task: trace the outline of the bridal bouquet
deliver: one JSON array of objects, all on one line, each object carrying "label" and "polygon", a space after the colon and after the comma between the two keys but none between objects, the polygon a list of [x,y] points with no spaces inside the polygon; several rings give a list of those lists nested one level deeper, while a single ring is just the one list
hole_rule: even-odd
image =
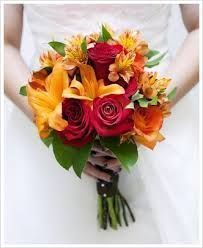
[{"label": "bridal bouquet", "polygon": [[[161,54],[156,50],[150,49],[147,42],[143,40],[139,32],[127,30],[118,35],[106,25],[102,25],[100,32],[85,36],[77,35],[68,39],[63,43],[56,41],[48,42],[52,49],[42,54],[39,59],[41,67],[38,71],[34,71],[27,85],[21,87],[20,94],[26,95],[34,113],[35,121],[40,137],[47,146],[52,145],[55,158],[62,167],[68,170],[72,167],[79,178],[82,173],[95,142],[99,142],[105,150],[110,150],[120,162],[123,168],[128,171],[136,164],[138,157],[137,144],[141,144],[151,149],[164,138],[160,132],[164,118],[170,114],[169,104],[175,93],[175,88],[168,96],[165,91],[171,79],[157,77],[157,73],[150,72],[148,68],[158,65],[165,54]],[[98,203],[98,218],[100,227],[104,229],[109,225],[114,229],[123,224],[128,225],[129,217],[135,221],[133,213],[127,201],[118,188],[119,174],[105,168],[100,168],[111,175],[111,182],[97,180]]]}]

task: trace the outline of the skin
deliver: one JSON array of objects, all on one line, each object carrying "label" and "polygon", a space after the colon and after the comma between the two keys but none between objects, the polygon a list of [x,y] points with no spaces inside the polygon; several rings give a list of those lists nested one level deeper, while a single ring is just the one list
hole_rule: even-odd
[{"label": "skin", "polygon": [[[20,87],[26,82],[30,75],[30,72],[28,68],[20,54],[20,49],[23,21],[23,5],[17,4],[6,4],[5,7],[4,28],[5,27],[4,39],[5,45],[4,56],[5,65],[10,65],[4,67],[5,85],[5,93],[27,116],[31,119],[33,118],[31,110],[27,103],[27,100],[18,94]],[[184,24],[188,32],[188,34],[177,54],[169,66],[166,75],[171,78],[173,78],[173,87],[175,83],[178,87],[177,93],[172,105],[177,103],[182,97],[188,93],[199,80],[199,43],[198,45],[199,37],[199,6],[194,4],[181,4],[180,7]],[[102,167],[106,164],[106,167],[116,172],[120,171],[120,164],[119,162],[110,151],[102,149],[99,144],[96,144],[92,151],[92,153],[84,170],[86,174],[94,178],[98,178],[106,181],[110,181],[110,177],[108,174],[97,169],[95,165]]]}]

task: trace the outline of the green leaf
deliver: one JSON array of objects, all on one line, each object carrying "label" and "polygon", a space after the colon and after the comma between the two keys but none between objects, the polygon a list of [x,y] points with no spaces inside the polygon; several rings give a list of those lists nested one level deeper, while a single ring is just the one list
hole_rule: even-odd
[{"label": "green leaf", "polygon": [[163,59],[167,52],[164,53],[157,58],[153,60],[150,61],[150,60],[147,62],[145,66],[149,68],[151,68],[159,64],[162,59]]},{"label": "green leaf", "polygon": [[102,37],[104,42],[109,41],[107,40],[112,39],[112,37],[108,30],[106,29],[104,25],[102,25]]},{"label": "green leaf", "polygon": [[135,103],[131,102],[124,108],[127,109],[135,109],[134,104]]},{"label": "green leaf", "polygon": [[140,94],[138,90],[132,97],[131,100],[134,101],[138,100],[139,99],[143,98],[143,94]]},{"label": "green leaf", "polygon": [[57,41],[52,41],[48,43],[54,50],[62,56],[64,57],[65,56],[65,52],[64,47],[65,49],[65,44]]},{"label": "green leaf", "polygon": [[100,35],[97,41],[98,42],[103,42],[104,41],[102,35]]},{"label": "green leaf", "polygon": [[68,170],[72,165],[75,172],[78,177],[81,177],[82,172],[85,166],[91,151],[92,145],[93,144],[89,143],[84,146],[80,148],[77,148],[69,145],[63,144],[63,143],[60,137],[55,133],[54,132],[53,138],[53,142],[52,142],[54,154],[56,159],[60,165],[64,168]]},{"label": "green leaf", "polygon": [[91,151],[92,145],[93,144],[89,143],[87,144],[83,147],[79,148],[75,148],[77,149],[77,152],[73,158],[73,168],[77,176],[81,178],[81,175],[83,170],[85,166]]},{"label": "green leaf", "polygon": [[158,50],[150,50],[146,56],[147,58],[148,56],[148,60],[149,59],[156,55],[160,53]]},{"label": "green leaf", "polygon": [[129,170],[129,166],[130,167],[134,166],[137,161],[138,157],[138,153],[136,144],[128,143],[127,142],[120,144],[120,138],[118,137],[110,137],[106,138],[100,137],[100,139],[101,145],[111,150],[115,155],[121,163],[121,164],[125,169]]},{"label": "green leaf", "polygon": [[53,147],[53,151],[56,159],[61,166],[67,170],[72,166],[73,162],[72,163],[74,156],[77,156],[77,149],[71,146],[63,144],[63,143],[60,137],[55,133],[54,132],[52,145]]},{"label": "green leaf", "polygon": [[177,91],[177,87],[175,87],[167,96],[169,101],[171,101],[175,96]]},{"label": "green leaf", "polygon": [[149,100],[149,104],[152,105],[157,105],[158,101],[158,97],[156,95],[155,98],[154,96],[150,102]]},{"label": "green leaf", "polygon": [[49,136],[46,138],[41,138],[42,142],[48,147],[52,144],[54,137],[53,138],[53,133],[51,132]]},{"label": "green leaf", "polygon": [[147,108],[149,104],[149,101],[145,98],[140,98],[142,99],[138,99],[138,104],[139,102],[140,107]]},{"label": "green leaf", "polygon": [[25,96],[27,96],[27,91],[26,86],[22,86],[20,89],[19,94]]},{"label": "green leaf", "polygon": [[138,99],[138,102],[140,106],[141,107],[145,108],[149,106],[147,105],[157,105],[158,101],[158,97],[156,96],[154,97],[150,100],[145,99],[147,98],[142,98]]},{"label": "green leaf", "polygon": [[81,44],[81,48],[84,53],[87,53],[87,45],[86,38],[85,36]]}]

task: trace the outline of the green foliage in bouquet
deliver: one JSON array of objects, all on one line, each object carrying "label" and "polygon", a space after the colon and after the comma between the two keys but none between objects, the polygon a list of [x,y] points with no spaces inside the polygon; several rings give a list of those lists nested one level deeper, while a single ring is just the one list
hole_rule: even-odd
[{"label": "green foliage in bouquet", "polygon": [[102,138],[101,136],[100,141],[102,146],[107,148],[112,151],[125,169],[129,170],[129,168],[136,164],[138,157],[138,153],[136,144],[125,142],[121,144],[120,145],[120,141],[119,137]]},{"label": "green foliage in bouquet", "polygon": [[104,25],[102,25],[102,28],[101,33],[97,41],[98,42],[106,42],[110,39],[112,39],[112,37],[108,30],[106,29]]},{"label": "green foliage in bouquet", "polygon": [[[93,143],[89,143],[84,146],[80,148],[74,147],[63,143],[62,139],[58,135],[56,132],[52,131],[48,138],[42,139],[43,143],[48,147],[52,144],[54,154],[57,161],[64,169],[69,170],[72,166],[78,178],[80,177],[90,154]],[[122,165],[122,167],[128,170],[136,164],[138,157],[138,153],[136,144],[125,142],[120,145],[119,137],[104,138],[100,137],[99,139],[102,146],[112,151],[114,155],[118,158]]]},{"label": "green foliage in bouquet", "polygon": [[150,59],[153,57],[159,54],[160,52],[156,50],[150,50],[148,54],[145,56],[149,59],[145,66],[146,67],[151,68],[160,64],[161,60],[164,58],[167,53],[167,52],[164,53],[160,55],[155,59]]},{"label": "green foliage in bouquet", "polygon": [[19,94],[23,96],[27,96],[27,93],[26,86],[22,86],[20,89]]},{"label": "green foliage in bouquet", "polygon": [[62,56],[64,57],[65,56],[65,52],[64,47],[65,49],[65,44],[57,41],[52,41],[48,43],[54,50]]},{"label": "green foliage in bouquet", "polygon": [[175,87],[167,96],[169,100],[169,101],[173,100],[173,99],[175,96],[177,91],[177,87]]}]

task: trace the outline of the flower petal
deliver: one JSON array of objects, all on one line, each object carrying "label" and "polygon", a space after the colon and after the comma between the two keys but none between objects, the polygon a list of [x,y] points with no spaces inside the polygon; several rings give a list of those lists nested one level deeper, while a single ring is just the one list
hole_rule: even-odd
[{"label": "flower petal", "polygon": [[82,80],[82,83],[84,87],[86,94],[86,96],[92,99],[94,99],[97,95],[98,85],[96,77],[94,70],[90,65],[82,64],[79,66]]},{"label": "flower petal", "polygon": [[35,121],[38,128],[38,131],[41,138],[47,138],[49,135],[51,131],[51,129],[49,128],[47,116],[43,115],[37,115]]},{"label": "flower petal", "polygon": [[49,115],[48,122],[49,126],[54,129],[58,131],[62,131],[68,126],[68,122],[62,118],[62,104],[60,104],[62,103],[58,104],[54,111]]},{"label": "flower petal", "polygon": [[38,89],[36,90],[32,88],[32,87],[28,85],[27,88],[28,97],[28,101],[31,106],[35,112],[35,113],[39,113],[39,114],[43,112],[45,113],[49,113],[52,112],[56,105],[56,101],[52,98],[50,97],[48,93],[42,90]]},{"label": "flower petal", "polygon": [[115,82],[119,80],[119,76],[117,72],[111,71],[108,76],[108,78],[111,82]]},{"label": "flower petal", "polygon": [[42,69],[38,71],[34,71],[32,74],[32,77],[30,81],[29,79],[29,84],[32,88],[36,89],[39,88],[45,90],[45,80],[48,75],[47,71],[44,69]]},{"label": "flower petal", "polygon": [[63,90],[69,86],[69,80],[67,71],[63,68],[63,65],[61,61],[55,65],[51,74],[47,77],[46,82],[46,89],[49,94],[52,98],[56,99],[57,102],[60,102],[62,98],[62,96]]},{"label": "flower petal", "polygon": [[157,142],[160,142],[164,140],[165,139],[163,135],[159,132],[153,132],[153,133],[146,135],[141,136],[139,135],[135,135],[134,138],[135,141],[153,150],[156,145]]},{"label": "flower petal", "polygon": [[78,94],[78,90],[74,88],[68,88],[66,89],[65,89],[63,93],[63,97],[70,99],[70,98],[84,100],[92,101],[93,99],[88,97],[84,95],[80,95]]},{"label": "flower petal", "polygon": [[92,101],[92,99],[85,95],[85,90],[83,84],[75,79],[74,78],[71,82],[70,86],[63,91],[63,97],[68,98],[78,99],[83,100],[87,100]]},{"label": "flower petal", "polygon": [[105,87],[103,80],[99,80],[98,82],[99,84],[99,88],[97,94],[98,97],[102,97],[107,95],[114,94],[118,95],[126,93],[125,92],[125,91],[123,87],[117,84],[113,84],[107,85]]}]

